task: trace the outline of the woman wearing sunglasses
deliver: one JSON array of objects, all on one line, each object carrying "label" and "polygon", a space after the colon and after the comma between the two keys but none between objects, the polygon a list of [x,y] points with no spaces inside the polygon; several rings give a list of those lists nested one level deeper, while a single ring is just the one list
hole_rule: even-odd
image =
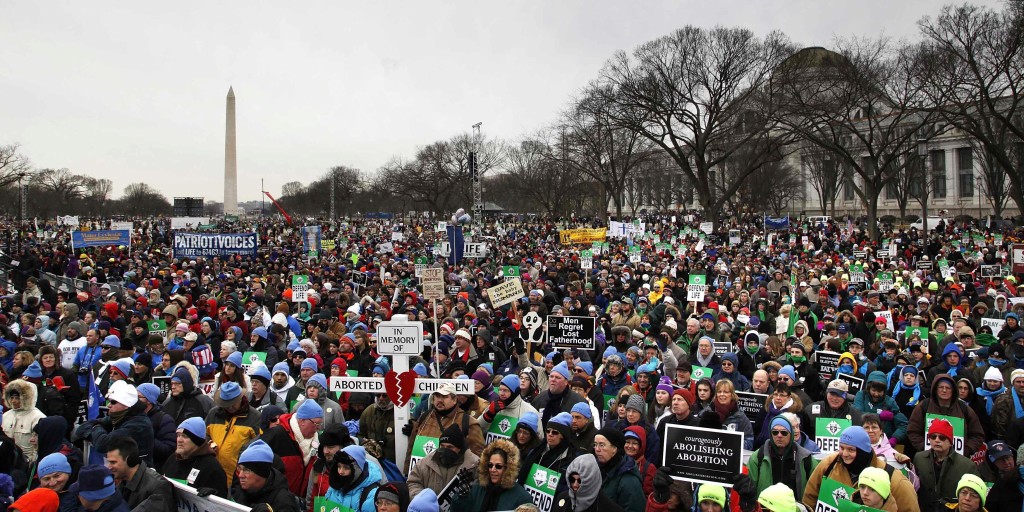
[{"label": "woman wearing sunglasses", "polygon": [[474,511],[483,512],[513,510],[520,505],[533,502],[531,496],[516,480],[520,465],[520,455],[515,446],[508,440],[500,439],[487,445],[482,452],[478,469],[478,481],[473,484],[469,493],[459,497],[452,506],[451,510]]}]

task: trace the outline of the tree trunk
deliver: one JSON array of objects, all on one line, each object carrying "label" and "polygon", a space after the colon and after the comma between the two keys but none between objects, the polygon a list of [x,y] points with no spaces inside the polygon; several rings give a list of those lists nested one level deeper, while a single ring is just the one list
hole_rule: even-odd
[{"label": "tree trunk", "polygon": [[867,212],[867,222],[870,236],[872,241],[878,241],[880,237],[878,226],[877,213],[878,208],[879,194],[874,191],[872,186],[870,191],[866,186],[864,191],[867,197],[869,198],[865,205]]}]

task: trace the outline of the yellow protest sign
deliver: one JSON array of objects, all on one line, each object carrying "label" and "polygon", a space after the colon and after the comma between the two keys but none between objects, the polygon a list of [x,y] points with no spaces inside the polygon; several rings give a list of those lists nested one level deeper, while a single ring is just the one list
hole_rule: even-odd
[{"label": "yellow protest sign", "polygon": [[590,244],[594,242],[602,242],[606,240],[607,232],[607,228],[594,228],[592,229],[580,229],[560,230],[559,235],[561,244]]}]

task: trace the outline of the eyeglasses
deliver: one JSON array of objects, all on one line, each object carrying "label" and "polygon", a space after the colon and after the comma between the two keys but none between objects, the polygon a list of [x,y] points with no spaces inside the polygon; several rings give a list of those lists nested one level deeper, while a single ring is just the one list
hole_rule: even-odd
[{"label": "eyeglasses", "polygon": [[320,427],[323,425],[323,420],[316,421],[312,420],[305,420],[307,421],[315,425],[315,426],[319,428]]},{"label": "eyeglasses", "polygon": [[790,433],[789,432],[785,430],[772,430],[772,435],[775,436],[786,436]]},{"label": "eyeglasses", "polygon": [[581,477],[578,475],[570,475],[568,478],[570,484],[581,483],[582,481]]},{"label": "eyeglasses", "polygon": [[611,446],[609,443],[599,443],[595,442],[593,446],[594,446],[595,450],[596,448],[600,448],[602,449],[607,448]]},{"label": "eyeglasses", "polygon": [[574,373],[586,373],[584,372],[586,371],[581,368],[575,368],[574,371]]},{"label": "eyeglasses", "polygon": [[945,441],[946,439],[945,435],[939,434],[928,434],[928,439],[932,441],[937,440],[941,440]]},{"label": "eyeglasses", "polygon": [[505,465],[500,463],[488,463],[487,465],[488,469],[494,469],[501,470],[505,469]]},{"label": "eyeglasses", "polygon": [[558,430],[554,429],[547,429],[546,432],[549,435],[559,435],[561,434]]},{"label": "eyeglasses", "polygon": [[733,365],[731,362],[727,361],[723,361],[721,364],[723,367],[727,365],[731,367]]}]

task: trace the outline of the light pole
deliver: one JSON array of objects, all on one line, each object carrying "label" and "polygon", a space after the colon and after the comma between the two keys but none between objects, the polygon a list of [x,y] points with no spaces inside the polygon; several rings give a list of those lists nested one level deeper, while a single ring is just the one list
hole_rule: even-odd
[{"label": "light pole", "polygon": [[922,232],[923,237],[927,242],[928,224],[928,209],[927,205],[928,187],[928,163],[927,158],[929,153],[928,148],[928,139],[918,139],[917,153],[921,161],[923,175],[921,182],[920,200],[922,207]]}]

